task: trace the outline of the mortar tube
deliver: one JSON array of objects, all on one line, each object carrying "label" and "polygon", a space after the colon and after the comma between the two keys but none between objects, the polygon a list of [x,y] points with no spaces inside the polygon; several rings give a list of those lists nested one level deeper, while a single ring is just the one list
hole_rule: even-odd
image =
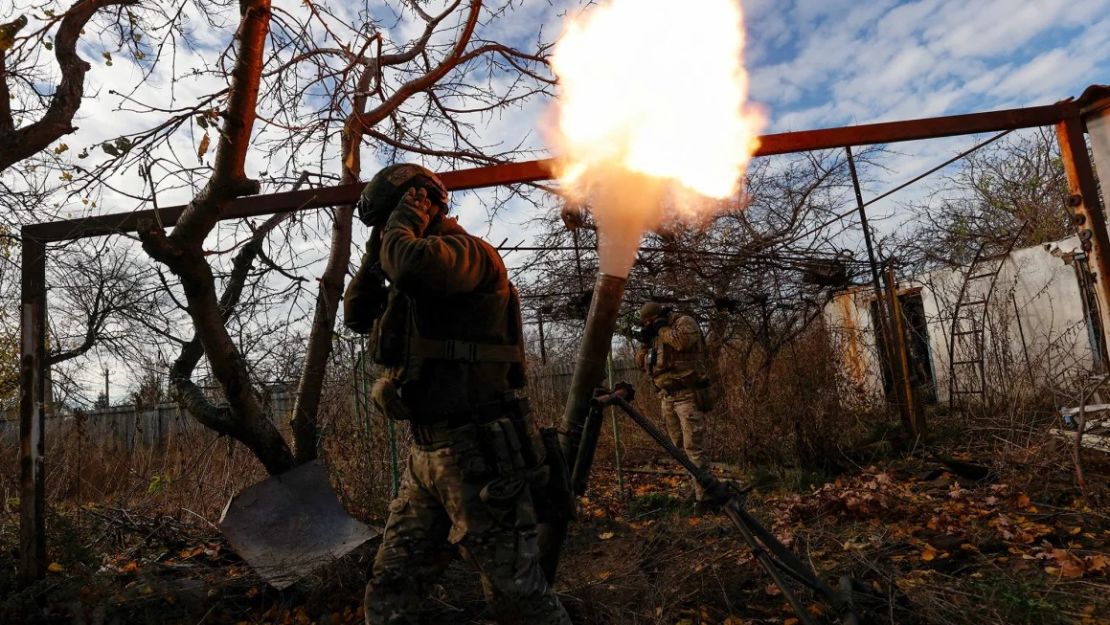
[{"label": "mortar tube", "polygon": [[[561,424],[559,428],[559,440],[563,456],[568,464],[581,462],[579,453],[586,421],[591,409],[591,402],[595,389],[603,382],[608,357],[627,278],[599,273],[595,286]],[[567,533],[568,522],[562,521],[542,525],[539,530],[540,564],[549,582],[553,582],[561,549]],[[594,449],[583,450],[591,462]]]},{"label": "mortar tube", "polygon": [[572,461],[578,457],[584,426],[590,410],[594,390],[600,386],[605,377],[607,361],[627,278],[599,273],[593,294],[560,428],[560,442],[564,457]]}]

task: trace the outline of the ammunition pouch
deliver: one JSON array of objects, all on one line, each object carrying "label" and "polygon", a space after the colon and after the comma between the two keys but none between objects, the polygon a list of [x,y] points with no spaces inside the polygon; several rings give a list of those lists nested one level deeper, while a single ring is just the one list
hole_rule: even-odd
[{"label": "ammunition pouch", "polygon": [[451,446],[460,461],[463,479],[472,483],[484,483],[479,494],[482,501],[495,507],[515,500],[524,488],[529,488],[537,522],[548,523],[570,520],[575,516],[576,506],[569,469],[563,457],[556,430],[552,428],[538,429],[528,416],[501,412],[500,416],[484,422],[472,422],[459,426],[448,427],[445,421],[427,425],[412,423],[413,443],[426,452]]},{"label": "ammunition pouch", "polygon": [[396,289],[389,290],[389,301],[375,327],[376,343],[375,361],[379,364],[400,370],[400,378],[406,382],[419,379],[424,361],[443,361],[475,364],[488,363],[504,363],[509,365],[506,380],[510,389],[520,389],[526,386],[524,339],[519,297],[516,288],[509,287],[509,334],[512,338],[512,343],[485,343],[452,338],[432,338],[421,335],[414,316],[414,305],[410,298]]},{"label": "ammunition pouch", "polygon": [[713,385],[708,377],[700,377],[697,381],[694,388],[694,397],[695,407],[702,412],[709,412],[715,407],[718,401],[718,389]]},{"label": "ammunition pouch", "polygon": [[408,409],[401,397],[396,379],[384,377],[377,380],[371,390],[370,396],[371,400],[382,414],[391,420],[402,421],[408,421],[411,417]]},{"label": "ammunition pouch", "polygon": [[392,368],[403,366],[406,362],[411,319],[411,303],[409,298],[396,289],[391,289],[389,295],[389,301],[384,313],[379,319],[375,327],[376,348],[375,355],[375,361],[379,364]]}]

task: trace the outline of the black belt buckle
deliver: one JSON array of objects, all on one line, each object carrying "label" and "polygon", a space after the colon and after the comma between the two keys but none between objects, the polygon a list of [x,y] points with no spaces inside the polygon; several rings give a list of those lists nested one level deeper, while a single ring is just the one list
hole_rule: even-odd
[{"label": "black belt buckle", "polygon": [[472,342],[453,340],[444,341],[444,359],[452,361],[478,362],[478,345]]}]

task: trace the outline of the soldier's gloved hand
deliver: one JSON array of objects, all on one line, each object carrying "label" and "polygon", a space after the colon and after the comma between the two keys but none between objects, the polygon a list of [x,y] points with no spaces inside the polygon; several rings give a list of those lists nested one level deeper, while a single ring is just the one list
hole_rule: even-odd
[{"label": "soldier's gloved hand", "polygon": [[427,192],[424,188],[413,187],[406,191],[397,207],[392,213],[387,223],[387,230],[397,227],[404,227],[412,230],[417,237],[422,236],[433,217],[439,210],[429,199]]}]

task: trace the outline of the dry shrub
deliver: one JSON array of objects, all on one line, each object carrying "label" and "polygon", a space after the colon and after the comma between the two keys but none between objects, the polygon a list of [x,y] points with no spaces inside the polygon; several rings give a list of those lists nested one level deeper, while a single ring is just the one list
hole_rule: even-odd
[{"label": "dry shrub", "polygon": [[[745,466],[794,466],[809,470],[826,469],[839,463],[842,449],[853,444],[867,428],[867,422],[887,417],[867,411],[868,404],[843,386],[827,331],[820,324],[816,324],[770,357],[754,344],[736,340],[721,350],[717,364],[720,401],[707,417],[707,450],[710,460]],[[534,366],[529,390],[535,414],[542,424],[556,424],[561,418],[574,362],[553,362],[544,367]],[[621,460],[625,466],[650,464],[662,456],[659,446],[629,420],[618,413]],[[631,382],[636,390],[636,406],[663,429],[659,397],[648,377],[626,367],[617,374],[615,379]],[[598,448],[596,467],[607,468],[616,462],[614,427],[608,416]]]},{"label": "dry shrub", "polygon": [[[115,428],[92,423],[102,417],[92,414],[49,419],[45,459],[48,505],[59,511],[91,504],[127,508],[148,513],[201,517],[214,523],[231,495],[267,476],[251,452],[235,440],[211,432],[174,407],[164,407],[165,422],[161,435],[140,432],[140,420],[115,417]],[[357,410],[352,368],[340,362],[331,372],[320,407],[321,454],[330,469],[338,492],[352,514],[367,519],[381,519],[392,492],[394,458],[391,454],[390,429],[384,418],[371,409]],[[19,491],[18,430],[10,427],[0,439],[0,490],[5,505],[12,509]],[[398,471],[404,465],[407,427],[395,427]],[[287,415],[280,415],[281,429],[289,440]]]},{"label": "dry shrub", "polygon": [[824,469],[837,462],[841,450],[855,441],[871,417],[858,408],[863,402],[846,397],[828,334],[820,324],[814,324],[796,339],[775,353],[769,354],[757,345],[730,345],[722,349],[719,362],[719,377],[724,389],[724,401],[712,417],[712,447],[715,456],[740,464],[755,465],[788,465],[814,469]]}]

